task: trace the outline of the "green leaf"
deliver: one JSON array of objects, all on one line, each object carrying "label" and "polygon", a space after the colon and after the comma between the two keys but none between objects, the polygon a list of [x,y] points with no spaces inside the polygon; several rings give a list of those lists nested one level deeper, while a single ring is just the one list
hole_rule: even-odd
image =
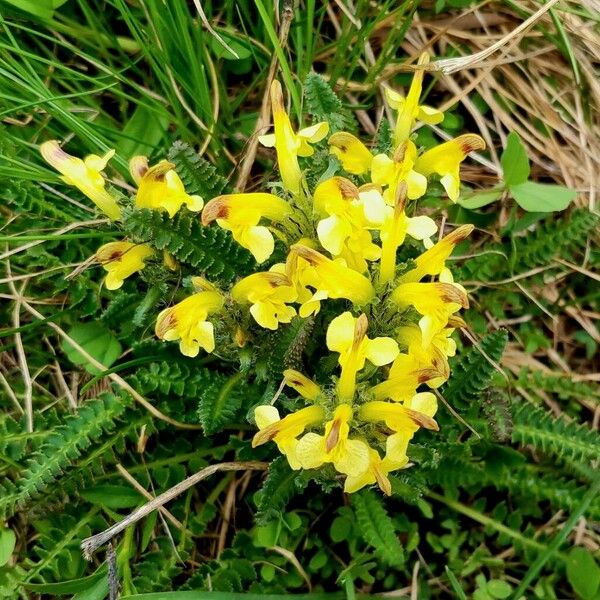
[{"label": "green leaf", "polygon": [[149,110],[146,106],[140,104],[136,108],[123,129],[121,134],[122,138],[118,143],[116,149],[118,154],[125,157],[131,157],[140,154],[150,154],[154,148],[158,147],[168,128],[169,123],[168,119],[163,114],[159,115],[154,111]]},{"label": "green leaf", "polygon": [[575,547],[569,553],[566,566],[567,578],[573,589],[579,596],[585,600],[591,600],[595,598],[600,587],[600,568],[589,551],[582,547]]},{"label": "green leaf", "polygon": [[487,582],[486,591],[494,598],[500,599],[504,599],[509,597],[512,591],[512,586],[506,582],[498,579],[494,579]]},{"label": "green leaf", "polygon": [[[217,57],[232,61],[244,60],[252,56],[252,52],[247,42],[237,33],[230,32],[220,28],[215,28],[218,34],[230,49],[225,47],[215,36],[209,36],[208,43],[212,51]],[[232,54],[231,49],[237,56]]]},{"label": "green leaf", "polygon": [[[107,367],[111,366],[121,354],[121,345],[114,335],[100,323],[94,322],[90,323],[81,323],[76,325],[68,332],[70,337],[76,342],[89,354],[103,365]],[[76,350],[69,342],[65,340],[62,345],[63,350],[67,356],[74,364],[83,365],[88,372],[97,376],[101,371],[89,363],[87,359]]]},{"label": "green leaf", "polygon": [[90,586],[106,578],[106,565],[102,565],[95,573],[89,576],[61,582],[37,584],[27,582],[23,584],[26,588],[39,594],[48,594],[52,595],[73,594],[79,592],[88,590]]},{"label": "green leaf", "polygon": [[513,197],[520,207],[529,212],[552,212],[564,210],[577,195],[576,191],[562,186],[551,184],[544,184],[528,181],[527,182],[510,186],[510,191]]},{"label": "green leaf", "polygon": [[16,537],[14,533],[11,529],[0,529],[0,567],[6,564],[9,560],[14,550],[16,542]]},{"label": "green leaf", "polygon": [[448,577],[449,581],[458,600],[467,600],[467,597],[465,593],[453,572],[452,572],[446,564],[445,570]]},{"label": "green leaf", "polygon": [[456,203],[467,209],[471,210],[483,207],[492,203],[500,198],[502,194],[502,190],[493,189],[472,194],[465,197],[459,197]]},{"label": "green leaf", "polygon": [[96,505],[100,505],[112,509],[116,509],[131,508],[138,505],[143,498],[140,493],[130,487],[118,485],[98,485],[88,488],[82,491],[80,495],[86,500]]},{"label": "green leaf", "polygon": [[30,14],[43,20],[48,20],[52,19],[55,9],[59,7],[68,0],[0,0],[0,4],[4,3],[14,7],[22,11]]},{"label": "green leaf", "polygon": [[530,173],[530,165],[525,146],[521,142],[520,138],[516,132],[511,132],[508,136],[507,145],[501,157],[501,164],[503,169],[504,181],[507,186],[517,185],[526,182]]},{"label": "green leaf", "polygon": [[365,490],[352,496],[352,502],[355,512],[360,534],[367,543],[373,547],[377,556],[391,566],[401,566],[404,562],[404,555],[402,546],[397,536],[393,522],[384,507],[381,498],[370,490]]}]

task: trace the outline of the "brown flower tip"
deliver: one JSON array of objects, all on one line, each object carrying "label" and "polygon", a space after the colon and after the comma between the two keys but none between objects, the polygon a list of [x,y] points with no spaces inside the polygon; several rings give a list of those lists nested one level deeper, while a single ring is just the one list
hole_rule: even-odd
[{"label": "brown flower tip", "polygon": [[469,306],[467,295],[462,289],[450,283],[437,283],[438,290],[440,291],[441,297],[444,302],[458,304],[463,308],[468,308]]},{"label": "brown flower tip", "polygon": [[325,441],[325,449],[327,453],[331,452],[337,444],[339,440],[340,432],[342,421],[338,418],[333,421],[331,429]]},{"label": "brown flower tip", "polygon": [[356,185],[349,180],[345,178],[341,177],[334,177],[335,182],[338,188],[344,199],[348,200],[353,199],[357,199],[359,195],[359,191]]},{"label": "brown flower tip", "polygon": [[406,413],[409,418],[416,424],[426,429],[437,431],[439,431],[439,427],[436,421],[432,418],[428,416],[423,413],[413,410],[409,408],[405,408]]},{"label": "brown flower tip", "polygon": [[228,217],[229,209],[227,204],[222,195],[213,199],[206,204],[202,212],[201,221],[203,225],[207,225],[217,219],[225,219]]},{"label": "brown flower tip", "polygon": [[482,137],[478,135],[474,134],[466,134],[459,136],[456,140],[460,145],[462,151],[466,154],[476,150],[483,150],[486,148],[486,144]]}]

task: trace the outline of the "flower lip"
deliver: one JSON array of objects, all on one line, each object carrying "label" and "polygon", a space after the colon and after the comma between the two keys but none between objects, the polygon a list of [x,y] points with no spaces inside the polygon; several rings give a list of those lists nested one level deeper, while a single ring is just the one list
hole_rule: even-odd
[{"label": "flower lip", "polygon": [[486,144],[482,137],[476,134],[465,134],[456,138],[456,140],[459,144],[462,150],[466,155],[473,151],[478,150],[483,150],[486,148]]}]

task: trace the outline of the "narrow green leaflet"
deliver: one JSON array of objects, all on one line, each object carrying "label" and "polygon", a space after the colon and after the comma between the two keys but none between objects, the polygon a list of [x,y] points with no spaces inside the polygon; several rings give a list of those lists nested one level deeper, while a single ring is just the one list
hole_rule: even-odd
[{"label": "narrow green leaflet", "polygon": [[504,181],[507,186],[511,186],[521,184],[527,181],[530,173],[530,165],[525,146],[521,142],[520,138],[516,132],[511,132],[508,136],[507,141],[507,145],[501,157],[501,163],[503,171]]},{"label": "narrow green leaflet", "polygon": [[6,564],[9,560],[12,554],[15,547],[16,539],[14,532],[10,529],[0,529],[0,567]]},{"label": "narrow green leaflet", "polygon": [[502,190],[492,189],[493,190],[484,191],[470,195],[458,197],[457,204],[467,209],[472,210],[486,206],[499,199],[502,194]]},{"label": "narrow green leaflet", "polygon": [[551,184],[543,184],[527,181],[526,182],[510,186],[510,191],[513,197],[520,207],[529,212],[553,212],[565,210],[577,194],[576,191],[562,186]]}]

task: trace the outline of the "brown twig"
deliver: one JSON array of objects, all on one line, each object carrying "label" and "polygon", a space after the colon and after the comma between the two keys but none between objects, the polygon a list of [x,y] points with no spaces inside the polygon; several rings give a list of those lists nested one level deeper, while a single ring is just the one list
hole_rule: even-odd
[{"label": "brown twig", "polygon": [[80,546],[85,558],[90,560],[94,552],[108,542],[116,535],[154,511],[204,479],[219,471],[264,470],[268,468],[268,463],[253,461],[246,462],[225,462],[209,466],[187,478],[139,508],[123,519],[100,533],[83,540]]}]

